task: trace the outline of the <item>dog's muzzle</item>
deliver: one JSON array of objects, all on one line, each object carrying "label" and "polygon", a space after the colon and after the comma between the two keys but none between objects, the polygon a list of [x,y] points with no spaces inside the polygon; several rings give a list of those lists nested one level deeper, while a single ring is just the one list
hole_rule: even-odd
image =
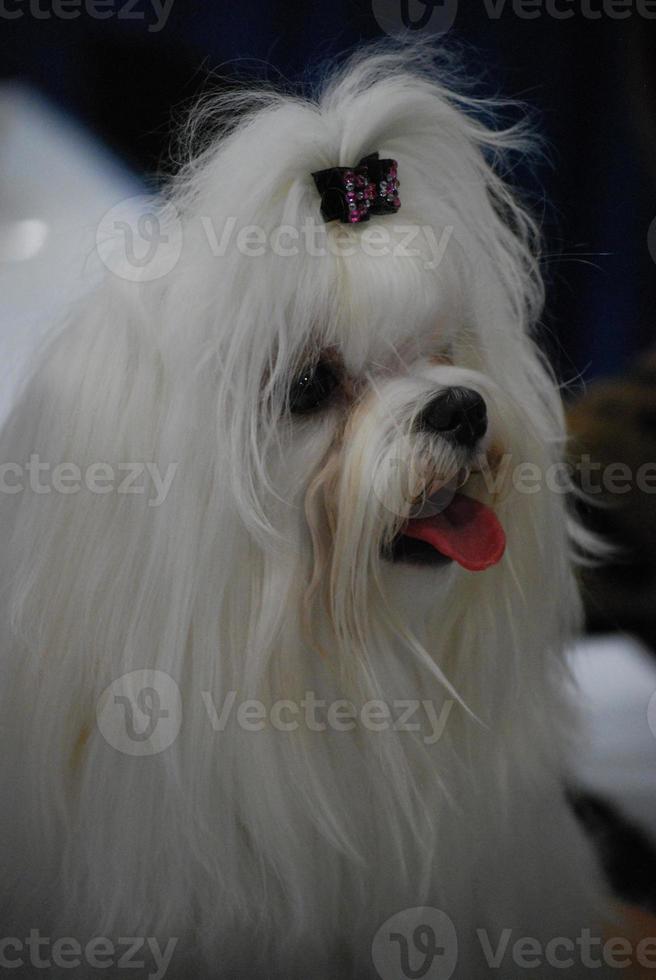
[{"label": "dog's muzzle", "polygon": [[487,429],[487,411],[484,399],[476,390],[458,386],[444,389],[427,405],[418,418],[419,427],[433,432],[460,446],[471,448],[482,438]]},{"label": "dog's muzzle", "polygon": [[[419,515],[409,518],[383,554],[388,560],[432,565],[454,560],[469,571],[482,571],[499,562],[505,550],[505,533],[493,510],[485,504],[458,490],[462,484],[451,481],[425,500]],[[483,397],[475,390],[460,385],[440,391],[419,414],[416,428],[448,440],[454,447],[466,450],[470,456],[488,429],[487,408]]]}]

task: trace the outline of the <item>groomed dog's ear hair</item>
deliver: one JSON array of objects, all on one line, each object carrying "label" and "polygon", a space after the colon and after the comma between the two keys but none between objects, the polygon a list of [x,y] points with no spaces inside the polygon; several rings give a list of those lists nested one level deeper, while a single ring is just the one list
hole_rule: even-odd
[{"label": "groomed dog's ear hair", "polygon": [[[70,308],[64,321],[40,353],[1,436],[3,455],[24,467],[34,458],[41,466],[41,474],[23,475],[21,492],[3,499],[2,506],[11,510],[12,541],[16,548],[10,591],[12,621],[31,649],[38,651],[54,635],[64,635],[92,622],[109,592],[122,589],[120,580],[110,581],[120,556],[121,580],[125,586],[145,553],[150,520],[146,494],[118,492],[131,464],[143,466],[158,457],[166,383],[149,301],[145,299],[138,284],[124,282],[108,273],[100,285]],[[68,466],[60,487],[57,467]]]}]

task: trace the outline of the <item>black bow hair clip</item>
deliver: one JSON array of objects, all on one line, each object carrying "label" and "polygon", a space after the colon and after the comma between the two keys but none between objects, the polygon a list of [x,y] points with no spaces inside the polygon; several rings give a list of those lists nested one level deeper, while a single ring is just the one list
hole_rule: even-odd
[{"label": "black bow hair clip", "polygon": [[343,223],[358,223],[369,220],[370,216],[396,213],[400,206],[398,192],[397,161],[390,159],[380,159],[377,151],[361,159],[356,167],[334,167],[311,173],[321,197],[321,213],[326,222],[339,219]]}]

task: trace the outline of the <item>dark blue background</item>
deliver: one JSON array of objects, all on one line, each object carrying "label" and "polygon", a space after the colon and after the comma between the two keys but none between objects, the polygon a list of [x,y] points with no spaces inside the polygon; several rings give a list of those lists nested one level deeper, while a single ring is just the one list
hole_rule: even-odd
[{"label": "dark blue background", "polygon": [[[620,371],[637,351],[650,345],[655,336],[656,266],[647,247],[648,230],[656,214],[656,21],[643,18],[635,9],[624,21],[604,15],[592,21],[581,14],[578,0],[560,0],[578,13],[567,20],[555,20],[546,14],[528,21],[517,16],[508,0],[499,18],[489,18],[482,0],[461,0],[448,42],[463,47],[471,71],[483,77],[482,90],[521,98],[535,108],[538,126],[546,138],[549,159],[536,172],[519,174],[543,217],[547,237],[549,298],[543,327],[560,374],[566,380]],[[301,79],[317,62],[340,55],[359,41],[382,36],[368,0],[174,0],[171,15],[161,32],[148,31],[155,21],[149,2],[136,4],[127,15],[125,0],[116,0],[113,10],[124,14],[100,21],[84,14],[68,21],[52,16],[47,0],[3,0],[6,9],[23,13],[11,21],[0,15],[0,73],[32,82],[77,115],[141,173],[154,174],[166,157],[173,118],[199,93],[228,76]],[[39,2],[40,18],[30,12],[29,2]],[[599,10],[604,0],[588,0]]]}]

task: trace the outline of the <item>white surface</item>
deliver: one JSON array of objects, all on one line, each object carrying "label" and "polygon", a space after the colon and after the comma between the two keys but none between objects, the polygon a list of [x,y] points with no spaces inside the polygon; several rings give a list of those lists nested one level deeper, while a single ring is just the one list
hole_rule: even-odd
[{"label": "white surface", "polygon": [[16,388],[25,359],[66,304],[90,284],[98,265],[89,260],[94,253],[96,229],[103,214],[120,200],[143,191],[141,183],[111,157],[97,143],[32,90],[11,83],[0,88],[0,421],[4,418]]},{"label": "white surface", "polygon": [[576,774],[581,785],[597,791],[616,803],[656,839],[656,657],[631,637],[618,635],[582,639],[572,653],[572,666],[579,689],[588,738],[588,743],[577,760]]}]

